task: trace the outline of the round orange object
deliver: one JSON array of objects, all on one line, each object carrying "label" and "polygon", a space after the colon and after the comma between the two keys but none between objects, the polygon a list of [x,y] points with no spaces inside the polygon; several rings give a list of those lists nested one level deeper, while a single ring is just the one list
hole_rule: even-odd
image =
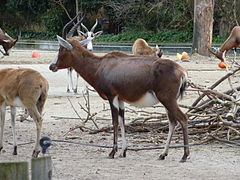
[{"label": "round orange object", "polygon": [[40,55],[39,51],[35,50],[33,50],[32,53],[32,58],[39,58],[40,56]]},{"label": "round orange object", "polygon": [[189,58],[189,56],[187,52],[183,52],[182,54],[182,58],[180,59],[184,60],[188,58]]},{"label": "round orange object", "polygon": [[219,68],[226,68],[226,64],[223,62],[221,62],[218,64]]}]

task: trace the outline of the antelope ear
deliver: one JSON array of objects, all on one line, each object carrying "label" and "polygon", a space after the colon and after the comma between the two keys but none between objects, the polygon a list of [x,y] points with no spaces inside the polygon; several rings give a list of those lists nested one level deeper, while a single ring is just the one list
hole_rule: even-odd
[{"label": "antelope ear", "polygon": [[69,50],[72,50],[73,49],[72,45],[61,37],[57,35],[57,37],[59,44],[60,45]]},{"label": "antelope ear", "polygon": [[95,33],[94,32],[94,36],[95,38],[99,36],[103,33],[103,31],[99,31]]},{"label": "antelope ear", "polygon": [[90,43],[94,38],[95,37],[88,37],[87,39],[80,41],[80,43],[83,47],[84,46]]}]

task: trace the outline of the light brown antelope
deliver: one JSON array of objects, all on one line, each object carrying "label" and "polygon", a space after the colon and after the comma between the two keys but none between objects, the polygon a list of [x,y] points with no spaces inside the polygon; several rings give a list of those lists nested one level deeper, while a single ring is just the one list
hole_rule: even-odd
[{"label": "light brown antelope", "polygon": [[[235,52],[237,47],[238,49],[240,46],[240,26],[235,26],[232,30],[228,38],[227,39],[216,52],[215,52],[210,49],[209,49],[211,53],[215,55],[216,57],[222,61],[225,61],[225,57],[227,52],[232,49],[235,49]],[[236,52],[235,53],[235,59],[236,57]]]},{"label": "light brown antelope", "polygon": [[14,144],[13,142],[14,148],[13,155],[17,155],[17,146],[15,134],[15,125],[16,107],[22,107],[26,109],[31,117],[33,118],[36,124],[37,135],[36,138],[35,147],[32,156],[37,157],[40,151],[39,147],[39,143],[42,125],[42,113],[45,102],[47,98],[48,87],[48,81],[38,72],[32,69],[28,68],[8,68],[0,70],[0,116],[1,114],[0,120],[1,124],[0,125],[0,152],[3,147],[3,136],[4,126],[5,120],[6,106],[10,106],[11,112],[11,122]]},{"label": "light brown antelope", "polygon": [[[91,39],[90,41],[86,41],[89,42],[84,47],[91,51],[93,50],[93,42],[92,44],[93,39],[94,39],[102,34],[102,31],[97,31],[99,32],[94,33],[94,31],[98,23],[96,19],[96,23],[93,26],[90,31],[82,24],[83,18],[83,16],[68,32],[68,30],[72,25],[74,21],[75,21],[79,14],[77,14],[74,18],[65,25],[63,29],[63,38],[66,39],[72,39],[80,41],[86,39]],[[70,92],[70,89],[72,89],[74,93],[77,93],[78,83],[79,75],[77,74],[76,82],[74,88],[72,74],[73,68],[69,67],[71,68],[68,68],[68,81],[67,92]],[[74,32],[78,29],[77,28],[80,24],[86,30],[85,34],[83,31],[78,31],[79,36],[73,36]],[[83,93],[87,93],[86,92],[88,89],[87,85],[85,83]]]},{"label": "light brown antelope", "polygon": [[114,129],[113,148],[109,155],[110,158],[113,158],[118,149],[117,140],[118,142],[118,125],[120,124],[123,142],[122,147],[121,156],[126,158],[127,142],[125,137],[124,120],[124,102],[140,107],[144,107],[151,106],[160,102],[164,105],[167,111],[169,119],[169,131],[166,144],[164,151],[159,158],[163,160],[167,156],[171,139],[177,122],[179,122],[182,128],[184,143],[184,154],[181,161],[185,162],[189,154],[187,118],[178,106],[177,99],[182,96],[186,87],[187,73],[185,69],[173,61],[166,59],[160,59],[156,57],[127,55],[127,54],[120,52],[111,52],[103,56],[97,56],[80,45],[87,44],[87,39],[80,42],[73,40],[65,40],[57,35],[60,46],[58,55],[54,61],[50,64],[49,69],[55,72],[60,69],[72,67],[93,87],[104,100],[108,100],[110,104],[112,117],[112,121]]},{"label": "light brown antelope", "polygon": [[0,46],[1,44],[5,52],[4,54],[4,52],[0,50],[0,52],[4,55],[9,55],[9,50],[15,45],[18,40],[18,36],[17,39],[14,39],[11,37],[5,32],[0,28]]},{"label": "light brown antelope", "polygon": [[164,54],[163,53],[160,48],[159,48],[157,44],[155,48],[150,47],[147,42],[143,39],[140,38],[136,40],[133,45],[132,49],[132,53],[135,55],[151,56],[160,57]]}]

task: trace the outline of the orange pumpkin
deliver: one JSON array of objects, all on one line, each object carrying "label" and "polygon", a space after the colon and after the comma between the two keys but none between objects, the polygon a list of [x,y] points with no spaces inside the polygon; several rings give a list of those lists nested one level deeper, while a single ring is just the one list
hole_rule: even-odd
[{"label": "orange pumpkin", "polygon": [[220,62],[218,65],[219,68],[224,68],[222,69],[226,68],[226,64],[224,62]]},{"label": "orange pumpkin", "polygon": [[40,54],[38,50],[33,50],[32,53],[32,58],[40,58]]},{"label": "orange pumpkin", "polygon": [[189,56],[187,52],[183,52],[182,54],[182,58],[180,59],[185,60],[189,58]]},{"label": "orange pumpkin", "polygon": [[189,58],[189,56],[187,52],[184,52],[181,54],[178,53],[176,54],[179,60],[185,60]]}]

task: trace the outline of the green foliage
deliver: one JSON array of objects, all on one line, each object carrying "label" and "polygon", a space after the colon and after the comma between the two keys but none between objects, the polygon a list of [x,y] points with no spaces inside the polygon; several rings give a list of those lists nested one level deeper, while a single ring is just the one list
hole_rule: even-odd
[{"label": "green foliage", "polygon": [[[96,41],[113,42],[132,42],[139,38],[143,38],[149,42],[162,42],[177,43],[192,42],[193,18],[193,0],[116,0],[78,0],[79,9],[85,16],[84,23],[87,27],[91,27],[95,21],[96,18],[104,18],[109,19],[109,26],[108,33],[116,33],[114,34],[105,34],[100,36]],[[11,32],[15,35],[18,30],[22,30],[22,38],[31,39],[55,39],[56,34],[61,35],[63,26],[69,21],[65,11],[59,4],[61,2],[63,6],[67,10],[71,17],[74,17],[76,8],[75,6],[76,0],[1,0],[0,13],[0,27],[6,31]],[[221,1],[215,1],[214,18],[214,27],[213,31],[215,35],[212,40],[216,43],[222,43],[227,37],[218,37],[220,24],[223,22],[231,28],[235,22],[233,14],[234,8],[239,7],[240,1],[238,1],[236,6],[228,0],[223,0]],[[225,36],[228,32],[220,34]],[[100,24],[96,30],[99,30]],[[238,13],[236,17],[240,17]]]},{"label": "green foliage", "polygon": [[102,35],[97,38],[96,41],[107,42],[133,42],[138,38],[142,38],[146,40],[147,42],[174,43],[182,43],[191,42],[192,40],[192,33],[190,32],[178,30],[170,30],[157,32],[149,31],[140,31],[134,30],[136,31],[130,30],[129,31],[125,31],[116,35],[111,34],[113,35],[108,34]]},{"label": "green foliage", "polygon": [[26,31],[22,31],[21,34],[21,39],[26,39],[37,40],[41,39],[42,40],[56,40],[56,34],[54,33],[47,32],[49,33],[44,32],[40,32]]},{"label": "green foliage", "polygon": [[41,24],[44,25],[44,26],[47,30],[47,32],[52,33],[53,33],[61,35],[62,29],[64,25],[63,20],[64,20],[62,11],[58,8],[54,8],[54,10],[47,10],[41,17]]},{"label": "green foliage", "polygon": [[214,36],[213,37],[213,43],[217,43],[221,44],[229,37],[224,36],[226,37]]}]

